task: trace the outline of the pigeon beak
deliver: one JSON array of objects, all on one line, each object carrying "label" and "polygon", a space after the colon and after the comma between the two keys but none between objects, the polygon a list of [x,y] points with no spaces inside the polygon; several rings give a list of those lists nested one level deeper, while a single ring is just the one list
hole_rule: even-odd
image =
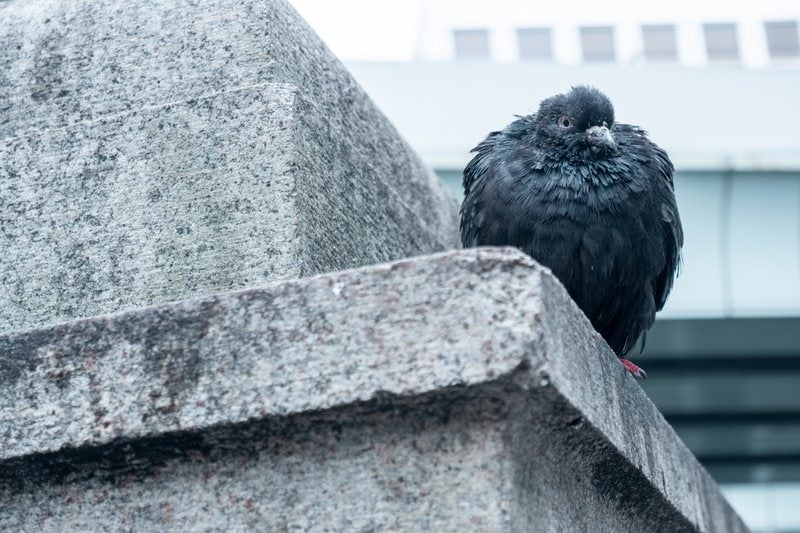
[{"label": "pigeon beak", "polygon": [[597,151],[603,148],[610,149],[615,148],[615,142],[612,135],[607,126],[603,125],[604,126],[593,126],[587,129],[586,133],[588,137],[588,141],[592,146],[593,150]]}]

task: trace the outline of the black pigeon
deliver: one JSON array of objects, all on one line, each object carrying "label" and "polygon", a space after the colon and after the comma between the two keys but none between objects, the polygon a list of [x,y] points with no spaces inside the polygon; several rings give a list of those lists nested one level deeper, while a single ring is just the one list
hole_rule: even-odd
[{"label": "black pigeon", "polygon": [[578,86],[568,92],[543,100],[537,113],[519,118],[501,131],[492,132],[473,150],[476,154],[462,173],[465,196],[461,209],[460,236],[465,247],[504,245],[515,246],[551,269],[594,326],[620,358],[625,368],[638,377],[647,377],[639,367],[624,358],[654,323],[655,313],[663,308],[679,264],[683,233],[674,195],[673,178],[674,168],[665,151],[650,141],[644,130],[632,125],[615,123],[613,106],[607,97],[594,87]]}]

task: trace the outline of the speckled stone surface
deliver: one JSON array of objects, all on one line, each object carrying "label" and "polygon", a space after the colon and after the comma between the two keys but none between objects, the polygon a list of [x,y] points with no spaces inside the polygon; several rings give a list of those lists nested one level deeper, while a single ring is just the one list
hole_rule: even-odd
[{"label": "speckled stone surface", "polygon": [[0,336],[0,530],[295,531],[747,531],[716,486],[548,272],[514,249],[483,249],[453,252],[275,284]]},{"label": "speckled stone surface", "polygon": [[0,250],[0,331],[11,330],[379,262],[457,247],[457,205],[311,30],[283,0],[203,0],[183,3],[170,0],[12,0],[0,3]]}]

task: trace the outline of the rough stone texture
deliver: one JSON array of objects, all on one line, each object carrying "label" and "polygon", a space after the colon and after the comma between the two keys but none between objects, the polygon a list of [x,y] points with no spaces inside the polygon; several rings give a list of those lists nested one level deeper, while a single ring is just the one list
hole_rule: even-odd
[{"label": "rough stone texture", "polygon": [[306,24],[283,0],[201,0],[189,3],[167,0],[13,0],[0,3],[0,249],[0,331],[27,327],[400,258],[458,246],[456,204]]},{"label": "rough stone texture", "polygon": [[192,530],[615,531],[747,531],[714,484],[548,271],[513,249],[486,249],[455,252],[282,283],[0,336],[0,530]]}]

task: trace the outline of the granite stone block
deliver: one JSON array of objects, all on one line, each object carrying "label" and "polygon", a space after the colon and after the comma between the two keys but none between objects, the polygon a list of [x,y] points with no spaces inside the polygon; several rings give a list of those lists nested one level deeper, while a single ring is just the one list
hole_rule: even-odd
[{"label": "granite stone block", "polygon": [[458,247],[457,206],[434,176],[294,10],[282,0],[119,1],[115,0],[13,0],[0,3],[0,249],[0,332],[72,319]]},{"label": "granite stone block", "polygon": [[474,249],[406,260],[0,335],[0,525],[0,530],[187,530],[342,531],[365,530],[422,531],[747,531],[716,486],[549,272],[513,249]]}]

